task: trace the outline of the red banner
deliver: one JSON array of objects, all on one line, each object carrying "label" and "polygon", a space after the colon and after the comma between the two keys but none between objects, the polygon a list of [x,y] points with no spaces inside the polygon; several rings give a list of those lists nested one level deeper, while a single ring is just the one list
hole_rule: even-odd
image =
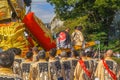
[{"label": "red banner", "polygon": [[48,51],[52,48],[56,48],[55,40],[54,42],[52,38],[50,37],[52,37],[49,32],[49,31],[43,24],[41,20],[40,20],[35,16],[34,15],[34,14],[35,13],[31,12],[29,13],[24,17],[23,22],[25,23],[26,27],[29,31],[34,37],[37,41],[41,47],[42,47],[47,51]]}]

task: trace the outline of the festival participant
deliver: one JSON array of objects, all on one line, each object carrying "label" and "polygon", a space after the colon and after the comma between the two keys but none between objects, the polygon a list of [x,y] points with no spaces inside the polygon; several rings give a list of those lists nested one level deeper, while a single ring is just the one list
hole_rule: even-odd
[{"label": "festival participant", "polygon": [[14,74],[11,68],[13,64],[14,60],[14,53],[10,51],[3,51],[5,52],[1,52],[0,55],[0,80],[22,80],[22,78],[16,74]]},{"label": "festival participant", "polygon": [[75,50],[73,50],[71,54],[71,59],[77,59],[78,61],[79,57],[79,52]]},{"label": "festival participant", "polygon": [[82,26],[76,26],[75,29],[76,30],[72,33],[71,38],[72,46],[73,44],[74,48],[78,50],[82,47],[84,47],[84,39],[83,35],[81,31],[82,30]]},{"label": "festival participant", "polygon": [[13,52],[15,55],[15,61],[16,61],[20,63],[24,60],[21,56],[22,50],[19,48],[9,48],[7,51]]},{"label": "festival participant", "polygon": [[19,48],[10,48],[6,51],[13,52],[15,54],[15,58],[13,66],[13,71],[14,73],[20,75],[18,76],[22,76],[22,73],[20,65],[21,65],[21,64],[24,60],[21,56],[21,49]]},{"label": "festival participant", "polygon": [[67,51],[70,51],[71,46],[71,42],[70,33],[69,35],[70,28],[66,28],[64,31],[60,31],[57,35],[56,41],[57,45],[57,51],[58,49],[57,55],[59,55],[64,49],[67,53]]},{"label": "festival participant", "polygon": [[65,48],[71,48],[71,42],[70,33],[69,35],[70,28],[66,28],[64,31],[60,31],[58,34],[57,39],[57,47],[58,49],[63,48],[67,49]]},{"label": "festival participant", "polygon": [[33,53],[34,52],[30,51],[26,53],[26,58],[24,62],[32,62],[33,60]]},{"label": "festival participant", "polygon": [[118,69],[118,73],[117,76],[118,80],[120,80],[120,69]]},{"label": "festival participant", "polygon": [[48,62],[46,60],[45,56],[45,52],[46,51],[42,50],[38,52],[38,57],[39,61],[34,63],[32,66],[33,66],[31,74],[32,76],[31,75],[32,79],[33,80],[49,80],[48,66]]},{"label": "festival participant", "polygon": [[67,56],[68,56],[66,52],[64,50],[61,54],[61,59],[60,59],[62,70],[62,72],[63,80],[73,80],[72,77],[71,73],[72,75],[71,67],[70,59],[69,61],[68,58]]},{"label": "festival participant", "polygon": [[29,52],[27,52],[26,55],[26,60],[25,61],[21,63],[22,74],[23,80],[31,80],[31,74],[32,64],[33,52],[31,51]]},{"label": "festival participant", "polygon": [[95,74],[95,77],[98,78],[100,79],[98,80],[118,80],[117,77],[117,64],[111,57],[113,53],[113,51],[112,50],[108,50],[105,54],[105,58],[99,61]]},{"label": "festival participant", "polygon": [[20,59],[22,63],[23,59],[21,56],[22,50],[20,48],[16,48],[17,52],[15,52],[15,60]]},{"label": "festival participant", "polygon": [[39,51],[37,47],[33,47],[32,49],[33,53],[33,62],[39,61],[37,59],[38,53]]},{"label": "festival participant", "polygon": [[62,79],[61,66],[60,61],[55,58],[56,54],[56,50],[57,49],[53,48],[49,51],[49,64],[48,68],[49,72],[49,80],[61,80]]},{"label": "festival participant", "polygon": [[90,50],[85,51],[87,58],[87,59],[89,62],[90,67],[89,65],[89,70],[91,73],[91,79],[94,79],[94,73],[96,69],[97,65],[97,61],[94,59],[93,58],[94,51],[93,53],[92,49],[88,49]]},{"label": "festival participant", "polygon": [[91,80],[91,72],[90,68],[91,70],[91,65],[89,60],[87,60],[86,53],[84,51],[81,53],[81,57],[77,64],[77,65],[74,72],[75,80]]},{"label": "festival participant", "polygon": [[70,60],[71,68],[71,72],[72,70],[71,76],[71,80],[74,80],[74,71],[76,66],[79,59],[79,53],[75,50],[73,50],[71,54],[71,57],[68,58],[69,62]]}]

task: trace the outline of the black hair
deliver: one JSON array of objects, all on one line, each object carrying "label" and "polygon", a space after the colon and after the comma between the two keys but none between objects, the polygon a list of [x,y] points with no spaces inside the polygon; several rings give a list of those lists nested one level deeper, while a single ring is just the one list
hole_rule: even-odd
[{"label": "black hair", "polygon": [[77,29],[77,26],[75,26],[74,29]]},{"label": "black hair", "polygon": [[84,51],[81,51],[81,55],[79,56],[86,56],[88,54]]},{"label": "black hair", "polygon": [[31,5],[32,0],[24,0],[25,5],[28,7]]},{"label": "black hair", "polygon": [[74,50],[73,49],[73,54],[75,57],[79,56],[79,55],[78,51]]},{"label": "black hair", "polygon": [[42,50],[38,52],[38,59],[45,59],[45,52],[46,51]]},{"label": "black hair", "polygon": [[17,53],[14,54],[18,55],[21,55],[22,50],[19,48],[17,48]]},{"label": "black hair", "polygon": [[57,52],[56,48],[52,48],[49,52],[49,55],[53,57],[57,56],[56,55],[56,51]]},{"label": "black hair", "polygon": [[75,29],[82,30],[83,29],[82,26],[77,26],[77,28]]},{"label": "black hair", "polygon": [[26,53],[26,58],[28,59],[32,57],[33,56],[33,52],[31,51],[30,51]]},{"label": "black hair", "polygon": [[89,52],[86,52],[87,57],[92,57],[93,56],[93,52],[91,51],[87,51]]},{"label": "black hair", "polygon": [[36,52],[39,52],[38,47],[33,47],[32,50]]},{"label": "black hair", "polygon": [[22,52],[20,48],[9,48],[7,51],[14,53],[16,55],[21,55],[21,51]]},{"label": "black hair", "polygon": [[5,52],[1,52],[0,55],[0,66],[4,67],[5,68],[9,68],[13,65],[14,59],[14,53],[10,51],[3,51]]},{"label": "black hair", "polygon": [[17,53],[17,48],[10,48],[6,51],[10,52],[15,53],[13,54]]},{"label": "black hair", "polygon": [[67,51],[69,52],[65,52],[67,53],[67,57],[71,57],[71,51]]}]

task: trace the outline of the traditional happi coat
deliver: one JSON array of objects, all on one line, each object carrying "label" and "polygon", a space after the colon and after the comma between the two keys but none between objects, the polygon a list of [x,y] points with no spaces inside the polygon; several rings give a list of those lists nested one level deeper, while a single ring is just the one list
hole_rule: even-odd
[{"label": "traditional happi coat", "polygon": [[31,74],[32,76],[31,75],[32,79],[33,80],[49,80],[48,66],[48,62],[45,60],[39,60],[39,61],[33,64],[32,67],[33,65]]},{"label": "traditional happi coat", "polygon": [[88,57],[87,58],[88,62],[89,61],[91,69],[90,68],[91,75],[91,79],[94,79],[94,74],[96,70],[97,64],[98,64],[96,60],[92,58]]},{"label": "traditional happi coat", "polygon": [[118,72],[117,76],[118,80],[120,80],[120,67],[118,68]]},{"label": "traditional happi coat", "polygon": [[93,67],[91,66],[93,65],[90,60],[86,60],[88,59],[84,57],[82,59],[83,62],[82,62],[79,60],[76,67],[74,72],[75,80],[91,80],[91,78],[92,72],[91,74],[92,70]]},{"label": "traditional happi coat", "polygon": [[23,80],[21,77],[13,73],[12,69],[6,68],[0,68],[0,80]]},{"label": "traditional happi coat", "polygon": [[49,64],[48,68],[49,72],[49,80],[58,80],[62,79],[62,74],[60,61],[55,59],[49,59]]},{"label": "traditional happi coat", "polygon": [[82,32],[78,30],[76,30],[72,33],[71,37],[72,45],[75,46],[82,46],[84,39]]},{"label": "traditional happi coat", "polygon": [[71,47],[71,39],[69,33],[65,31],[61,31],[60,33],[59,31],[57,38],[56,39],[56,43],[57,49],[70,49]]},{"label": "traditional happi coat", "polygon": [[13,71],[14,73],[20,75],[18,76],[22,76],[21,65],[21,64],[24,60],[24,59],[18,56],[15,56],[15,58],[13,66]]},{"label": "traditional happi coat", "polygon": [[77,64],[78,60],[77,58],[69,58],[70,62],[71,70],[71,79],[74,80],[74,71]]},{"label": "traditional happi coat", "polygon": [[28,60],[25,60],[25,62],[22,62],[21,65],[22,74],[23,80],[31,80],[31,76],[32,66],[32,61]]},{"label": "traditional happi coat", "polygon": [[[116,78],[117,74],[117,63],[109,57],[106,57],[105,60],[100,60],[97,67],[95,74],[95,77],[99,78],[99,80],[120,80],[118,79],[112,79],[114,78],[112,77]],[[111,74],[113,75],[113,77],[111,76],[109,71],[108,73],[108,70],[109,69],[112,73]],[[107,69],[106,67],[104,66],[107,66],[109,68]]]},{"label": "traditional happi coat", "polygon": [[119,72],[117,76],[118,80],[120,80],[120,69]]},{"label": "traditional happi coat", "polygon": [[73,80],[71,74],[72,74],[71,67],[72,69],[71,64],[70,60],[69,60],[66,58],[61,58],[62,73],[63,79],[64,80]]}]

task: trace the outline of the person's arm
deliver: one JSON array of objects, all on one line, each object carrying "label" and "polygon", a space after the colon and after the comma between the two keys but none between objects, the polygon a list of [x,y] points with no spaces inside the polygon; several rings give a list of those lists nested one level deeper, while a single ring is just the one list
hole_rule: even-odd
[{"label": "person's arm", "polygon": [[83,42],[84,40],[83,34],[80,32],[80,41]]},{"label": "person's arm", "polygon": [[71,41],[75,40],[74,39],[74,33],[75,35],[74,31],[71,35]]}]

